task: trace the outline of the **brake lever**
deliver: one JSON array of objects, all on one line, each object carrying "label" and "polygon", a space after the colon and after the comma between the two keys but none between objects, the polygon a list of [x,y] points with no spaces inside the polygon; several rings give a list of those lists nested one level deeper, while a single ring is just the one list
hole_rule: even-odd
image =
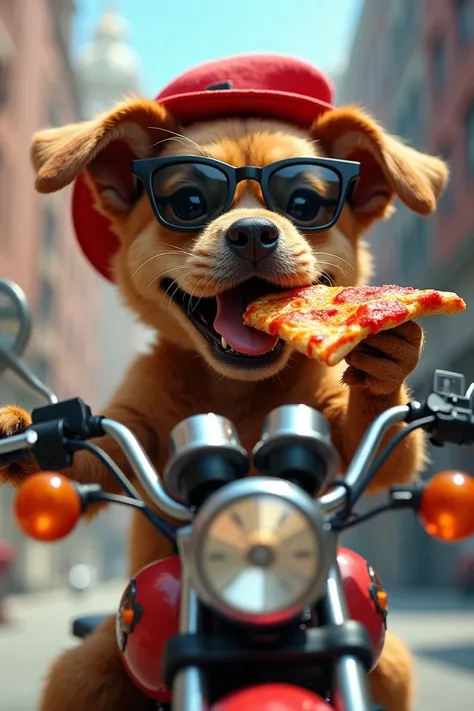
[{"label": "brake lever", "polygon": [[464,395],[464,376],[450,371],[436,370],[434,374],[434,381],[433,390],[428,396],[424,404],[415,402],[410,404],[410,413],[408,421],[413,421],[422,417],[433,417],[432,421],[422,427],[430,436],[430,443],[437,447],[446,444],[469,445],[474,444],[474,383],[470,385]]},{"label": "brake lever", "polygon": [[427,398],[424,408],[426,415],[432,415],[435,420],[424,428],[430,436],[430,442],[435,446],[442,446],[447,443],[461,445],[474,445],[474,416],[471,398],[448,395],[440,395],[432,392]]}]

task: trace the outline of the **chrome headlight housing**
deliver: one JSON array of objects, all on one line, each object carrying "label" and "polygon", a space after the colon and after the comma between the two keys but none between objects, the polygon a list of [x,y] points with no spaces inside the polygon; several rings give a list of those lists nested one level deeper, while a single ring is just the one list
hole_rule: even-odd
[{"label": "chrome headlight housing", "polygon": [[231,619],[257,625],[279,624],[294,617],[321,596],[327,579],[331,547],[327,530],[317,503],[298,487],[284,480],[262,477],[251,477],[234,482],[220,489],[204,504],[195,518],[190,543],[189,557],[192,565],[192,582],[201,600]]}]

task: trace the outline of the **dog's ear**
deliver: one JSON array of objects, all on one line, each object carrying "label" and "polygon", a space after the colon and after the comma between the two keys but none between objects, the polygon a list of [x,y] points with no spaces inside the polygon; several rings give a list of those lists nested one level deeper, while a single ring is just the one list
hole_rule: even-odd
[{"label": "dog's ear", "polygon": [[58,128],[45,129],[36,133],[33,138],[31,148],[31,158],[36,174],[36,189],[41,193],[55,192],[70,184],[83,172],[93,190],[99,207],[106,212],[119,213],[126,212],[134,202],[136,191],[131,172],[131,163],[134,158],[144,158],[153,155],[153,145],[159,141],[161,131],[176,128],[172,119],[160,105],[150,100],[137,99],[121,103],[113,110],[93,120]]},{"label": "dog's ear", "polygon": [[376,122],[360,109],[351,107],[342,107],[323,114],[313,125],[312,132],[328,156],[337,158],[357,161],[361,163],[361,173],[351,197],[351,204],[358,217],[365,222],[388,216],[392,199],[396,194],[406,206],[418,214],[427,215],[435,210],[437,200],[442,193],[448,178],[448,170],[446,164],[438,158],[424,154],[404,144],[397,138],[385,132]]}]

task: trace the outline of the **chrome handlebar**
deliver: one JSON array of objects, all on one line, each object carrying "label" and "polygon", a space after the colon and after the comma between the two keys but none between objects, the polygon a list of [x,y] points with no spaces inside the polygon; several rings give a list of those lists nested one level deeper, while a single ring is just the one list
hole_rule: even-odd
[{"label": "chrome handlebar", "polygon": [[104,431],[116,441],[124,453],[137,478],[154,504],[167,514],[181,521],[190,521],[192,517],[191,509],[169,496],[164,488],[156,471],[146,453],[134,435],[128,428],[116,421],[104,418],[101,423]]},{"label": "chrome handlebar", "polygon": [[[190,521],[194,515],[192,509],[170,496],[165,489],[156,471],[146,453],[134,435],[127,427],[116,421],[104,418],[101,423],[104,432],[115,440],[124,453],[135,475],[154,505],[170,516],[180,521]],[[409,407],[404,405],[393,407],[379,415],[366,432],[348,468],[344,481],[351,488],[360,483],[372,463],[385,434],[391,427],[404,421],[409,413]],[[22,450],[32,450],[39,439],[33,425],[24,432],[0,441],[0,456]],[[346,505],[347,497],[346,486],[338,486],[317,500],[324,514],[334,514]]]},{"label": "chrome handlebar", "polygon": [[[410,410],[407,405],[393,406],[379,415],[366,431],[358,448],[352,459],[345,476],[344,480],[349,488],[355,487],[361,480],[373,461],[384,436],[392,426],[404,422]],[[347,498],[347,489],[343,486],[338,486],[318,499],[324,513],[335,513],[345,505]]]}]

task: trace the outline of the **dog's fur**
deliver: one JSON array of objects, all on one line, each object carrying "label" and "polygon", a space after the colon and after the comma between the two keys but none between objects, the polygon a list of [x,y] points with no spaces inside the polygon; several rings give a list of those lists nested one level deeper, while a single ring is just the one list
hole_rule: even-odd
[{"label": "dog's fur", "polygon": [[[418,153],[381,129],[368,115],[354,107],[335,109],[318,118],[309,132],[276,121],[252,118],[211,121],[182,129],[156,102],[131,99],[95,121],[39,132],[33,140],[32,155],[38,192],[47,193],[62,189],[83,172],[93,192],[99,209],[110,218],[121,245],[113,264],[115,279],[126,302],[143,322],[159,331],[159,340],[148,354],[137,358],[104,414],[127,425],[142,443],[160,472],[168,458],[168,437],[173,426],[185,417],[204,411],[216,411],[235,422],[243,444],[250,452],[257,440],[263,420],[270,410],[286,403],[305,403],[323,412],[331,424],[333,440],[346,468],[366,428],[381,411],[409,399],[404,381],[417,364],[422,344],[422,330],[413,322],[370,338],[347,357],[348,369],[327,368],[285,348],[278,364],[265,371],[243,372],[218,362],[199,333],[191,326],[185,314],[158,285],[166,274],[182,289],[197,296],[213,296],[229,286],[244,261],[226,255],[223,237],[232,223],[241,216],[261,216],[273,220],[280,230],[278,276],[267,263],[258,274],[286,287],[314,283],[323,272],[329,272],[337,285],[362,284],[370,277],[372,264],[361,237],[375,220],[389,217],[394,196],[420,215],[431,213],[448,177],[446,167],[439,159]],[[360,160],[364,169],[350,206],[346,205],[336,226],[326,232],[304,235],[285,218],[266,209],[256,182],[240,183],[232,209],[209,224],[200,234],[190,236],[166,230],[156,222],[146,195],[136,200],[129,168],[131,158],[158,155],[206,155],[234,165],[264,165],[287,157],[319,155]],[[42,711],[114,711],[151,708],[150,702],[132,686],[121,667],[112,618],[83,643],[62,655],[53,666],[41,705]],[[412,707],[412,677],[410,656],[402,642],[389,634],[381,661],[369,678],[375,701],[390,711],[409,711]],[[409,481],[424,464],[424,443],[421,435],[414,433],[392,454],[377,476],[373,489]],[[170,547],[139,514],[132,522],[130,575],[155,559],[170,555]],[[117,491],[117,484],[95,458],[81,452],[69,475],[80,482],[99,482],[109,491]],[[8,436],[28,425],[29,416],[16,408],[1,408],[0,433]],[[99,443],[128,474],[132,475],[120,449],[105,437]],[[3,481],[18,481],[33,470],[32,464],[0,471]]]}]

